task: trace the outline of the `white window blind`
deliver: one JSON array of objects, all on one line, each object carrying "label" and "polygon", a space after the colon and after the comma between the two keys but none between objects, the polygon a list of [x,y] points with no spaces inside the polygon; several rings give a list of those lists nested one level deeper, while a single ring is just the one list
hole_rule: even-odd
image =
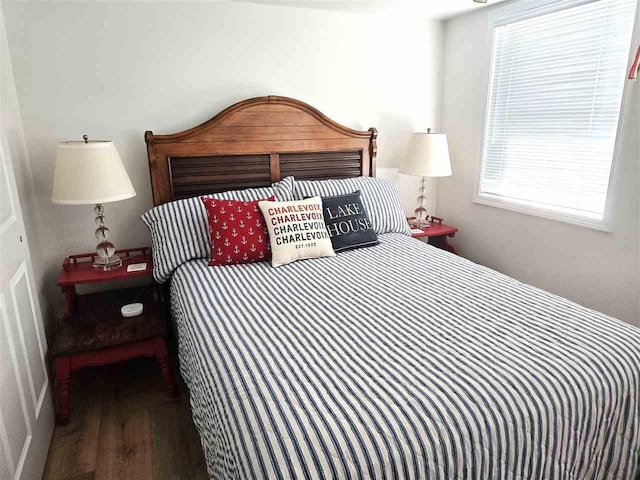
[{"label": "white window blind", "polygon": [[603,220],[616,141],[636,5],[636,0],[521,0],[496,11],[493,18],[494,34],[493,54],[481,175],[477,198],[494,204],[517,205],[539,211],[553,212],[550,216],[577,218],[596,223]]}]

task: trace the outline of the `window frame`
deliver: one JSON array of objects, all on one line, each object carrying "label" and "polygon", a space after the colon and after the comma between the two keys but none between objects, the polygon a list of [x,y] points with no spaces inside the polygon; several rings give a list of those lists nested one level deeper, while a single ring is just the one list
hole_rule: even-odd
[{"label": "window frame", "polygon": [[[631,81],[625,79],[618,122],[603,216],[601,220],[595,219],[534,205],[528,202],[509,199],[491,194],[480,192],[485,164],[485,157],[487,133],[489,122],[489,108],[493,85],[494,66],[496,43],[495,29],[501,25],[496,20],[500,6],[491,10],[488,16],[488,37],[486,43],[489,48],[483,76],[483,92],[482,109],[484,122],[481,135],[479,160],[476,165],[473,198],[473,203],[512,211],[606,232],[612,234],[615,217],[615,211],[618,198],[618,192],[621,181],[622,143],[626,133],[628,112],[632,108],[631,101]],[[636,8],[627,63],[628,69],[635,53],[634,47],[640,40],[639,26],[640,22],[640,4]]]}]

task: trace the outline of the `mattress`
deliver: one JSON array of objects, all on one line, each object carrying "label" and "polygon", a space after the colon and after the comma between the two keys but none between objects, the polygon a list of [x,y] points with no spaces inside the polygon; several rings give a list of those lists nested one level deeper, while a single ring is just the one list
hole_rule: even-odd
[{"label": "mattress", "polygon": [[181,371],[189,388],[194,420],[201,436],[210,476],[216,479],[271,479],[374,478],[378,479],[631,478],[637,464],[639,447],[640,331],[634,327],[425,244],[402,234],[380,235],[381,245],[342,253],[335,257],[302,261],[275,269],[266,263],[208,268],[206,260],[193,260],[179,267],[171,280],[171,307],[178,334]]}]

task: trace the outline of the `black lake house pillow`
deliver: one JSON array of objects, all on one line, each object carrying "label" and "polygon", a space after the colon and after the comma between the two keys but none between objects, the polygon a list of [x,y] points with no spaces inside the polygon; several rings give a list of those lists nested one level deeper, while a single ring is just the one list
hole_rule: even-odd
[{"label": "black lake house pillow", "polygon": [[370,219],[362,203],[360,196],[360,190],[350,194],[327,197],[322,197],[323,210],[325,222],[332,244],[334,251],[338,252],[357,248],[376,245],[379,243],[375,232],[372,228]]}]

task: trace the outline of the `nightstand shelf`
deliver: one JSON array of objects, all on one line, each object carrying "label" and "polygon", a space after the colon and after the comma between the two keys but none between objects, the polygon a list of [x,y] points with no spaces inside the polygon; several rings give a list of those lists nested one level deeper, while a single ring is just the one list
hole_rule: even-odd
[{"label": "nightstand shelf", "polygon": [[[123,289],[77,296],[76,313],[72,316],[63,320],[60,325],[52,351],[54,356],[133,342],[154,336],[161,336],[166,334],[166,326],[162,304],[154,300],[153,286]],[[127,318],[121,317],[120,306],[131,302],[143,290],[142,296],[136,301],[144,304],[144,311],[140,316]]]},{"label": "nightstand shelf", "polygon": [[[143,356],[157,358],[166,385],[171,395],[176,395],[176,388],[166,346],[167,327],[164,306],[159,298],[157,285],[153,284],[143,287],[127,288],[84,295],[76,295],[75,285],[128,279],[152,274],[152,263],[149,249],[124,250],[119,253],[143,252],[141,255],[130,255],[125,258],[121,268],[109,271],[93,270],[91,255],[70,256],[66,258],[58,282],[66,297],[65,314],[60,322],[55,342],[51,350],[55,366],[56,389],[58,404],[58,421],[65,425],[69,419],[70,373],[85,367],[111,364]],[[120,308],[124,305],[135,301],[144,305],[143,313],[139,316],[126,318],[122,317]],[[147,269],[137,272],[127,272],[126,266],[132,263],[147,263]]]},{"label": "nightstand shelf", "polygon": [[[93,269],[93,263],[96,253],[72,255],[64,259],[63,266],[58,278],[57,283],[65,294],[65,305],[64,316],[68,317],[73,314],[76,298],[76,285],[92,284],[147,276],[151,276],[153,272],[151,250],[147,247],[119,250],[115,252],[122,257],[122,267],[107,271]],[[128,266],[137,263],[146,263],[146,269],[133,272],[127,272]]]},{"label": "nightstand shelf", "polygon": [[[442,219],[438,217],[431,217],[431,221],[429,227],[423,227],[421,233],[412,233],[413,238],[426,238],[429,244],[452,253],[457,254],[456,248],[448,242],[448,238],[453,238],[459,230],[457,227],[446,225],[442,223]],[[411,217],[407,219],[410,220],[415,217]]]}]

